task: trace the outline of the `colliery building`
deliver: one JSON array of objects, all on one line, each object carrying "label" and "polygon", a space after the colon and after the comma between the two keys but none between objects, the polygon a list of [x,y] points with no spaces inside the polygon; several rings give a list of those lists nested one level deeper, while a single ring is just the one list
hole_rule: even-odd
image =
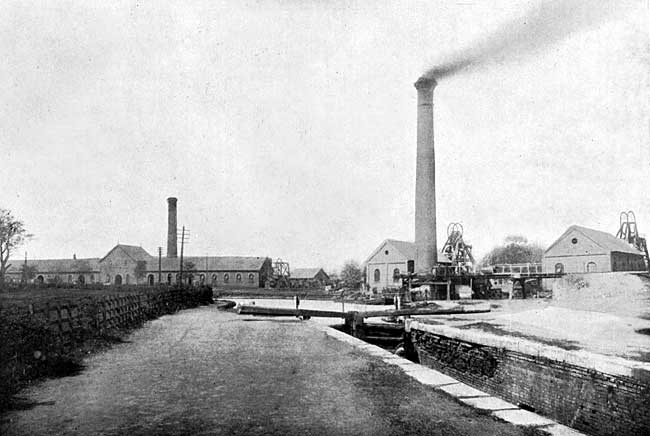
[{"label": "colliery building", "polygon": [[628,271],[645,271],[644,253],[625,241],[608,233],[584,227],[573,225],[566,230],[545,252],[543,258],[543,267],[545,272],[566,273],[582,273]]},{"label": "colliery building", "polygon": [[[23,266],[26,265],[32,280],[38,283],[76,283],[80,284],[101,283],[108,285],[137,284],[155,285],[160,283],[171,284],[180,282],[181,261],[177,254],[177,237],[176,198],[168,198],[168,234],[167,257],[153,256],[141,247],[131,245],[119,244],[114,247],[102,258],[73,259],[12,260],[7,276],[10,281],[19,281],[23,279]],[[267,257],[237,256],[183,256],[183,282],[190,284],[204,284],[221,287],[255,288],[262,287],[272,278],[273,272],[271,259]]]}]

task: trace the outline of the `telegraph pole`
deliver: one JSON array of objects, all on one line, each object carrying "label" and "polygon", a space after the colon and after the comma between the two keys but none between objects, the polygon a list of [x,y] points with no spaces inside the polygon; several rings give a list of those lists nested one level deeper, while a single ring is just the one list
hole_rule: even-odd
[{"label": "telegraph pole", "polygon": [[180,285],[182,289],[183,283],[183,264],[184,250],[184,246],[186,242],[188,243],[190,242],[186,240],[186,237],[189,241],[189,229],[188,229],[186,234],[186,230],[185,226],[182,227],[181,238],[181,244],[180,265],[179,271],[180,275]]}]

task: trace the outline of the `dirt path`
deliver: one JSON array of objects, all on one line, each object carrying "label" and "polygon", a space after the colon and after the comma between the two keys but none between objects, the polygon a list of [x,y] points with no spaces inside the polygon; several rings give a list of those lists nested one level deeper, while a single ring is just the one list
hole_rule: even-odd
[{"label": "dirt path", "polygon": [[295,320],[248,320],[231,313],[218,312],[214,307],[202,307],[152,321],[107,352],[91,357],[80,375],[43,382],[22,394],[34,406],[26,410],[10,412],[1,419],[0,434],[15,435],[91,434],[112,435],[176,434],[255,435],[379,435],[416,434],[439,435],[522,435],[531,433],[497,421],[413,381],[398,369],[327,336],[308,323]]}]

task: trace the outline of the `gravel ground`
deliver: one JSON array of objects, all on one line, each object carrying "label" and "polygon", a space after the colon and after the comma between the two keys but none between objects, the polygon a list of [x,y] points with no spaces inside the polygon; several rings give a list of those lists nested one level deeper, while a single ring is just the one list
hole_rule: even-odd
[{"label": "gravel ground", "polygon": [[154,320],[129,336],[126,342],[88,359],[84,371],[75,376],[45,381],[21,394],[30,407],[4,415],[0,424],[0,434],[13,435],[94,434],[109,435],[128,434],[132,436],[149,434],[282,435],[523,435],[531,432],[498,421],[412,380],[399,369],[327,336],[308,322],[293,320],[261,320],[218,311],[213,307],[202,307]]}]

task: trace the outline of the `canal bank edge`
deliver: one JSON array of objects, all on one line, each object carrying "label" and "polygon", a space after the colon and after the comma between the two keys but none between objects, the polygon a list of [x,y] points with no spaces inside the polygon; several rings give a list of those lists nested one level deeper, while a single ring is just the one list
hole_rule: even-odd
[{"label": "canal bank edge", "polygon": [[385,362],[399,367],[409,376],[424,385],[430,386],[437,390],[444,392],[464,404],[488,412],[496,418],[518,426],[532,427],[541,432],[553,436],[575,436],[586,435],[568,427],[534,413],[521,409],[515,405],[476,389],[434,369],[412,362],[383,349],[347,334],[329,326],[309,321],[312,325],[321,330],[329,336],[353,346],[373,356],[380,358]]},{"label": "canal bank edge", "polygon": [[596,435],[622,434],[643,435],[650,431],[650,416],[648,412],[650,395],[650,364],[616,357],[600,355],[582,350],[566,350],[520,338],[501,336],[481,331],[459,329],[443,325],[428,324],[414,319],[407,319],[405,323],[406,340],[417,352],[421,363],[529,410],[534,410],[570,427]]}]

